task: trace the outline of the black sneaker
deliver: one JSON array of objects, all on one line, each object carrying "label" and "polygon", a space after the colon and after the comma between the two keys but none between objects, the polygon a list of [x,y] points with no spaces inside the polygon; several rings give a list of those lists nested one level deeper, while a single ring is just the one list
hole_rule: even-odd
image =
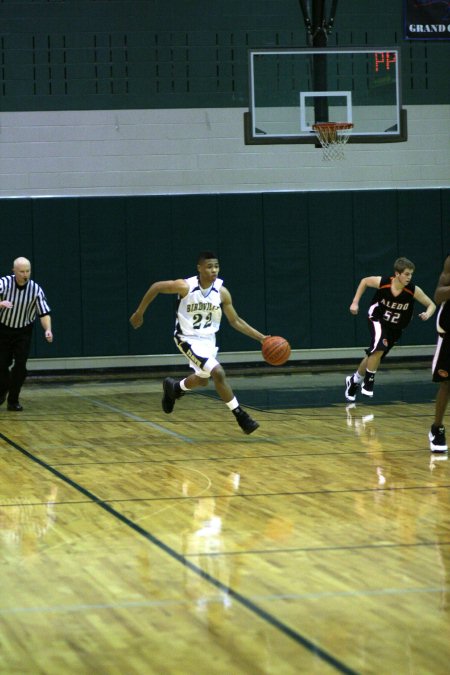
[{"label": "black sneaker", "polygon": [[375,378],[373,374],[368,377],[366,375],[366,377],[361,388],[361,393],[366,396],[369,397],[373,397],[374,391],[374,382]]},{"label": "black sneaker", "polygon": [[448,449],[446,441],[445,432],[445,426],[440,426],[438,427],[433,424],[429,433],[430,449],[433,452],[446,452]]},{"label": "black sneaker", "polygon": [[358,392],[359,386],[354,380],[353,375],[346,377],[346,383],[345,396],[347,400],[353,402],[356,398],[356,393]]},{"label": "black sneaker", "polygon": [[240,412],[235,415],[237,421],[239,425],[245,434],[250,434],[254,431],[259,427],[259,423],[252,419],[245,411],[241,410]]},{"label": "black sneaker", "polygon": [[165,413],[170,414],[173,410],[176,400],[182,396],[182,392],[177,393],[176,386],[178,384],[178,380],[168,377],[163,382],[163,390],[164,394],[162,400],[162,408]]}]

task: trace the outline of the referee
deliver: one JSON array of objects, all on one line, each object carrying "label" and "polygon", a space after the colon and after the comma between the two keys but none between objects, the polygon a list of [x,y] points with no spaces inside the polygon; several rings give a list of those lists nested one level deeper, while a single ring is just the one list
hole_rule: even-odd
[{"label": "referee", "polygon": [[0,405],[7,399],[7,410],[21,412],[23,408],[19,401],[19,395],[27,374],[26,365],[30,350],[34,319],[38,316],[45,333],[45,338],[50,344],[53,340],[51,325],[50,309],[43,290],[37,283],[30,279],[31,267],[30,261],[23,257],[18,257],[13,264],[13,274],[0,278]]}]

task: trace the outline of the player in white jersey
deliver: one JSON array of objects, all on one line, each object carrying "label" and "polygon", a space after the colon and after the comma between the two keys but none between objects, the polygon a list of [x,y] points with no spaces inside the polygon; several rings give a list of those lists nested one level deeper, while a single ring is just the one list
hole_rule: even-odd
[{"label": "player in white jersey", "polygon": [[218,278],[219,262],[216,255],[210,251],[205,251],[199,255],[197,267],[198,274],[190,278],[155,282],[148,289],[130,320],[131,325],[136,329],[143,325],[143,316],[148,306],[158,294],[178,294],[178,302],[174,339],[178,348],[186,357],[194,372],[180,381],[169,377],[164,380],[162,405],[164,412],[171,413],[174,407],[175,401],[187,392],[201,386],[206,386],[211,377],[220,397],[233,413],[239,425],[246,434],[252,433],[259,425],[240,406],[229,384],[224,370],[217,358],[216,334],[219,329],[223,311],[231,326],[238,331],[262,343],[267,336],[253,328],[238,315],[233,305],[230,293],[223,285],[223,280]]}]

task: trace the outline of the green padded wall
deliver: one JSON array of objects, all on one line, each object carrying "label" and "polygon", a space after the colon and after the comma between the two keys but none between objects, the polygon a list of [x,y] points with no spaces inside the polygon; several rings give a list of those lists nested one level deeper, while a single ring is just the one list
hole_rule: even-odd
[{"label": "green padded wall", "polygon": [[309,220],[308,216],[308,197],[306,193],[296,193],[269,193],[263,195],[264,259],[266,274],[266,305],[267,329],[270,334],[281,334],[293,344],[306,349],[311,347],[313,337],[311,333],[312,317]]},{"label": "green padded wall", "polygon": [[445,254],[450,253],[450,190],[440,190],[441,198],[441,218],[443,226],[442,229],[442,249]]},{"label": "green padded wall", "polygon": [[[285,335],[295,349],[366,346],[368,336],[365,315],[372,291],[366,291],[358,318],[351,315],[348,308],[362,276],[389,274],[398,255],[410,257],[416,264],[415,282],[432,297],[445,254],[449,251],[450,189],[299,193],[264,193],[172,196],[32,199],[0,199],[1,274],[9,274],[14,257],[25,254],[33,263],[33,276],[44,288],[53,311],[54,345],[47,345],[36,329],[33,355],[43,357],[99,356],[176,353],[173,337],[175,296],[158,296],[146,313],[144,327],[134,332],[128,318],[151,283],[158,280],[189,276],[196,273],[197,254],[204,249],[214,249],[220,258],[221,272],[239,315],[262,332]],[[223,351],[254,350],[257,343],[230,328],[225,318],[218,343]],[[416,317],[402,339],[403,344],[434,344],[434,321],[422,322]]]},{"label": "green padded wall", "polygon": [[[252,326],[265,333],[267,328],[265,294],[266,264],[262,222],[262,196],[258,194],[234,194],[232,195],[217,195],[218,221],[218,255],[220,256],[224,281],[232,296],[234,306],[239,315]],[[223,329],[219,338],[220,348],[226,351],[235,350],[253,350],[258,348],[258,343],[237,332],[229,327],[228,322],[224,319]]]},{"label": "green padded wall", "polygon": [[[175,273],[172,262],[173,245],[171,223],[171,201],[169,197],[160,196],[150,199],[143,197],[127,198],[127,240],[126,249],[128,302],[129,316],[135,310],[145,292],[153,281],[173,278]],[[129,329],[128,349],[131,354],[166,353],[173,351],[174,345],[171,330],[174,324],[174,311],[172,297],[158,296],[146,312],[143,325],[139,330]]]},{"label": "green padded wall", "polygon": [[352,196],[349,192],[326,193],[316,192],[309,195],[310,253],[311,313],[311,329],[312,342],[315,347],[327,347],[331,346],[340,347],[347,346],[353,338],[353,328],[347,317],[347,308],[350,304],[353,292],[353,282],[350,273],[353,263],[353,247]]},{"label": "green padded wall", "polygon": [[52,311],[52,327],[54,334],[54,342],[50,345],[42,338],[39,323],[37,323],[35,333],[36,357],[70,357],[82,355],[84,350],[82,314],[82,296],[81,289],[82,283],[80,259],[79,203],[77,199],[58,199],[45,198],[27,202],[32,207],[33,257],[36,261],[31,276],[41,283],[47,295]]},{"label": "green padded wall", "polygon": [[[448,222],[443,221],[441,209],[441,191],[437,190],[426,194],[410,190],[400,190],[398,196],[398,234],[399,250],[417,264],[414,280],[431,299],[436,286],[438,275],[442,267],[442,249],[434,244],[440,242],[442,237],[442,226],[448,229]],[[423,305],[417,304],[414,319],[408,330],[414,331],[414,339],[420,344],[429,342],[431,322],[433,330],[435,322],[434,318],[429,322],[424,322],[417,317],[424,309]]]},{"label": "green padded wall", "polygon": [[80,200],[79,207],[81,280],[81,317],[83,336],[83,355],[118,355],[127,353],[128,331],[127,280],[125,199],[116,197],[90,200]]}]

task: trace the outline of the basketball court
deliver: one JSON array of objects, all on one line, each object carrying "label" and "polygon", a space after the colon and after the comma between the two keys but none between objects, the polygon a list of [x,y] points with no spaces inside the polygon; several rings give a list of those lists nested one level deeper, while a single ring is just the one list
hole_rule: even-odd
[{"label": "basketball court", "polygon": [[[210,384],[208,390],[185,395],[168,416],[161,409],[163,375],[87,373],[84,377],[31,377],[23,389],[23,413],[0,410],[0,586],[0,674],[91,675],[250,675],[347,674],[448,675],[450,659],[450,464],[447,453],[430,454],[428,440],[437,388],[431,381],[430,364],[385,364],[378,374],[374,398],[348,403],[344,397],[345,378],[356,366],[358,359],[348,367],[317,366],[230,373],[230,382],[240,403],[261,425],[255,433],[245,436]],[[407,115],[402,102],[401,49],[389,43],[371,47],[327,46],[336,16],[338,0],[299,0],[307,38],[305,47],[256,47],[248,50],[248,110],[244,115],[242,137],[246,144],[313,144],[326,162],[342,162],[359,143],[368,154],[375,145],[407,141]]]},{"label": "basketball court", "polygon": [[446,456],[430,456],[427,434],[433,414],[435,390],[426,368],[380,370],[374,401],[347,404],[344,398],[345,372],[319,371],[230,377],[237,396],[262,426],[251,436],[245,436],[212,390],[183,397],[170,417],[161,411],[161,381],[131,377],[78,381],[31,381],[23,395],[25,411],[19,415],[2,410],[0,508],[3,559],[2,578],[0,672],[91,673],[379,673],[448,673],[448,627],[450,603],[450,465]]}]

